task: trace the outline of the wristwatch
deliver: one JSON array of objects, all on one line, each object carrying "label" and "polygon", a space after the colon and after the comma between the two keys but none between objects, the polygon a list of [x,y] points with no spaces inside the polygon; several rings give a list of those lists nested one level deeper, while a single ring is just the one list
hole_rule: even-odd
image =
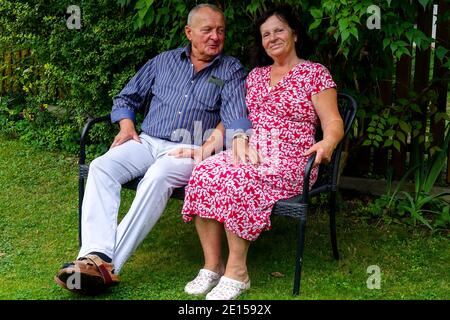
[{"label": "wristwatch", "polygon": [[249,140],[249,138],[247,134],[243,132],[239,132],[234,134],[232,139],[241,138],[247,141]]}]

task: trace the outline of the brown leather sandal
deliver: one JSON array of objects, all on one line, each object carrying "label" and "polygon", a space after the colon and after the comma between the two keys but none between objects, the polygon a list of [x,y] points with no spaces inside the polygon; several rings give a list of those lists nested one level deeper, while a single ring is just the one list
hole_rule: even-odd
[{"label": "brown leather sandal", "polygon": [[54,278],[55,282],[62,287],[70,291],[87,295],[93,295],[98,294],[110,287],[119,284],[119,277],[113,273],[114,265],[106,262],[96,255],[89,254],[84,257],[80,258],[72,263],[64,265]]}]

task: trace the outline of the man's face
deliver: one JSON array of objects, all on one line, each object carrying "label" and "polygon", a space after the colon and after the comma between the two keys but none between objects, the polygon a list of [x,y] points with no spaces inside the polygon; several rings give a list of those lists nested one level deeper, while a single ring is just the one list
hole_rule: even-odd
[{"label": "man's face", "polygon": [[192,55],[196,58],[203,61],[210,61],[222,52],[224,44],[225,34],[225,24],[223,16],[219,13],[209,8],[200,8],[193,17],[190,25],[186,26],[185,31],[187,37],[190,41],[192,46]]}]

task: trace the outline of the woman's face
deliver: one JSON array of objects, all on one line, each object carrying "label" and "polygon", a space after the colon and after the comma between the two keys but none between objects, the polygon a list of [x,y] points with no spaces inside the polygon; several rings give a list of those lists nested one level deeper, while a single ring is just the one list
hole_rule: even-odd
[{"label": "woman's face", "polygon": [[277,60],[277,58],[284,58],[294,53],[295,55],[295,42],[297,37],[287,23],[281,20],[275,14],[266,20],[260,27],[260,29],[262,40],[262,45],[266,52],[273,60]]}]

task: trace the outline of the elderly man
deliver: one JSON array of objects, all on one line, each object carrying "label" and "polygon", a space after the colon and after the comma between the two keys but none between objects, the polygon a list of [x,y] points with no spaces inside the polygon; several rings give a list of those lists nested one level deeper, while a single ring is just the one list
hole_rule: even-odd
[{"label": "elderly man", "polygon": [[[222,54],[225,34],[225,19],[222,11],[214,5],[200,4],[190,11],[185,33],[191,43],[186,47],[164,52],[148,61],[114,99],[111,118],[120,125],[120,131],[115,138],[108,152],[91,162],[82,209],[82,245],[76,261],[64,265],[55,277],[55,281],[64,288],[79,293],[95,294],[119,282],[118,274],[123,265],[150,231],[161,215],[174,188],[186,185],[192,172],[194,161],[198,161],[211,154],[214,149],[222,148],[224,131],[228,129],[244,131],[251,127],[246,117],[245,96],[245,74],[242,66],[237,59]],[[130,209],[118,226],[117,222],[121,184],[143,175]],[[152,95],[149,111],[142,125],[142,132],[139,136],[135,128],[135,112],[142,108],[147,94]],[[235,157],[245,157],[245,151],[240,151],[234,150]],[[186,152],[193,153],[186,157]]]}]

